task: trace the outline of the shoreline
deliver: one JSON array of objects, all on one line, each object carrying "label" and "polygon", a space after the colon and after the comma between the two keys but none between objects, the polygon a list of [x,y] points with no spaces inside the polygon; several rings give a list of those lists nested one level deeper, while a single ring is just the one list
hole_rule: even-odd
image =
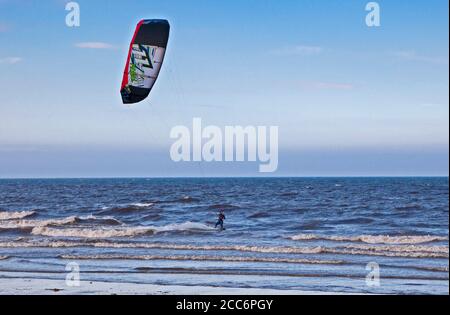
[{"label": "shoreline", "polygon": [[6,278],[0,278],[0,295],[195,295],[199,296],[206,295],[249,295],[253,296],[264,295],[355,295],[346,293],[314,291],[292,290],[260,289],[256,288],[240,288],[218,287],[196,286],[163,285],[130,283],[123,282],[80,281],[80,286],[71,287],[66,285],[65,280],[38,279],[32,278]]}]

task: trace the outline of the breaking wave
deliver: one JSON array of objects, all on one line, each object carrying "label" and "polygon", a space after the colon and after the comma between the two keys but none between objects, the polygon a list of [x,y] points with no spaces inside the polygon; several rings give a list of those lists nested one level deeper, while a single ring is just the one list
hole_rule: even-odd
[{"label": "breaking wave", "polygon": [[147,234],[150,234],[154,232],[152,229],[148,228],[98,228],[94,229],[90,228],[69,228],[61,229],[45,227],[34,227],[30,234],[37,235],[47,236],[54,237],[67,237],[90,238],[100,238],[123,237],[128,237]]},{"label": "breaking wave", "polygon": [[54,226],[52,227],[60,226],[71,225],[79,223],[99,223],[107,225],[121,225],[122,223],[116,219],[112,217],[98,217],[91,215],[86,216],[79,216],[81,217],[73,216],[59,219],[37,220],[6,220],[0,221],[0,229],[10,230],[17,229],[30,229],[47,227]]},{"label": "breaking wave", "polygon": [[428,243],[438,241],[444,241],[448,240],[448,237],[427,235],[428,236],[415,236],[411,235],[399,236],[377,235],[345,236],[329,236],[310,234],[301,234],[289,237],[292,240],[298,241],[319,240],[325,240],[341,242],[361,242],[371,244],[415,244]]},{"label": "breaking wave", "polygon": [[312,254],[310,255],[325,254],[358,255],[371,256],[399,257],[414,258],[449,258],[449,250],[447,246],[428,246],[406,245],[386,245],[382,246],[366,245],[352,245],[337,247],[326,247],[322,246],[312,247],[255,246],[243,245],[199,245],[164,243],[127,243],[102,241],[96,242],[84,242],[52,241],[42,241],[40,242],[0,242],[0,248],[33,247],[65,248],[84,247],[124,249],[156,249],[179,250],[204,251],[225,251],[248,252],[272,254]]},{"label": "breaking wave", "polygon": [[87,255],[83,256],[67,255],[61,255],[59,258],[73,260],[164,260],[187,261],[213,261],[236,262],[254,262],[277,263],[311,264],[343,264],[343,262],[338,260],[312,260],[308,259],[286,258],[257,257],[235,256],[211,256],[189,255],[170,255],[166,256],[158,255]]},{"label": "breaking wave", "polygon": [[86,223],[84,222],[90,223],[94,223],[99,224],[97,223],[108,225],[120,225],[123,223],[122,222],[115,218],[111,216],[100,216],[100,217],[92,215],[88,215],[88,216],[75,217],[77,222]]},{"label": "breaking wave", "polygon": [[0,220],[4,220],[21,219],[32,216],[37,212],[33,211],[22,211],[14,212],[0,211]]},{"label": "breaking wave", "polygon": [[102,208],[101,214],[112,214],[117,213],[119,214],[129,212],[139,211],[141,210],[150,208],[154,206],[154,203],[134,203],[126,205],[110,207],[106,206]]},{"label": "breaking wave", "polygon": [[0,229],[31,229],[37,227],[55,226],[59,226],[73,224],[77,222],[77,217],[73,216],[66,218],[60,219],[38,220],[14,220],[0,221]]},{"label": "breaking wave", "polygon": [[88,238],[102,238],[125,237],[131,237],[149,234],[153,234],[166,232],[187,231],[195,232],[208,231],[214,231],[214,228],[205,224],[192,222],[187,222],[179,224],[171,224],[164,226],[132,227],[128,227],[108,228],[104,227],[98,228],[66,228],[62,229],[50,228],[45,226],[33,228],[31,233],[34,235],[38,235],[54,237],[65,237]]},{"label": "breaking wave", "polygon": [[423,248],[418,248],[405,246],[389,247],[360,247],[344,246],[346,247],[328,248],[327,253],[350,255],[378,256],[391,257],[418,258],[449,258],[448,247],[431,248],[427,249]]},{"label": "breaking wave", "polygon": [[138,203],[134,203],[130,205],[140,208],[146,208],[151,207],[155,204],[150,202],[145,203],[142,202]]},{"label": "breaking wave", "polygon": [[186,197],[183,197],[177,200],[175,200],[175,202],[184,203],[190,203],[199,202],[200,200],[200,199],[189,196],[184,196]]}]

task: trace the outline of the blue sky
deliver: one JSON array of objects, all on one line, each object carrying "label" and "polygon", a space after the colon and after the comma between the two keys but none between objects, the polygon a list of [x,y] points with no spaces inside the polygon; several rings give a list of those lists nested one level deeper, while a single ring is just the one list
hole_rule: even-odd
[{"label": "blue sky", "polygon": [[[378,1],[381,7],[381,28],[368,28],[365,23],[367,1],[267,0],[187,0],[77,1],[81,8],[81,27],[69,29],[65,24],[65,0],[0,0],[0,83],[3,91],[0,95],[0,177],[207,176],[257,176],[257,165],[245,163],[190,163],[176,164],[170,160],[169,149],[173,141],[168,134],[174,125],[191,125],[193,117],[201,117],[204,123],[216,125],[278,125],[280,130],[280,158],[278,176],[448,175],[449,94],[448,87],[448,1]],[[169,46],[162,72],[149,100],[136,106],[126,107],[121,104],[119,89],[129,43],[136,24],[141,18],[167,18],[172,26]]]}]

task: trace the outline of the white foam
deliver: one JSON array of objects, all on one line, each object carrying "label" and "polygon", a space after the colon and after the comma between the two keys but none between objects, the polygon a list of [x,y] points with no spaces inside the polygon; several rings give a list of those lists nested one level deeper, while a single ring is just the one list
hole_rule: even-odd
[{"label": "white foam", "polygon": [[391,251],[375,250],[377,251],[372,250],[345,248],[327,248],[325,252],[329,253],[345,255],[354,255],[375,256],[394,257],[417,258],[449,258],[448,249],[446,253],[440,252],[424,252],[402,251]]},{"label": "white foam", "polygon": [[433,253],[441,253],[448,254],[450,249],[446,246],[432,246],[410,245],[375,245],[377,246],[371,245],[359,245],[356,244],[352,245],[347,245],[342,248],[351,249],[362,250],[378,252],[410,252]]},{"label": "white foam", "polygon": [[259,257],[241,256],[215,256],[183,255],[170,255],[166,256],[156,255],[86,255],[82,256],[68,255],[61,255],[60,257],[64,259],[77,260],[154,260],[165,260],[188,261],[214,261],[237,262],[255,262],[278,263],[310,264],[341,264],[344,262],[337,260],[323,260],[288,258]]},{"label": "white foam", "polygon": [[155,204],[153,203],[134,203],[130,205],[140,208],[144,208],[151,207]]},{"label": "white foam", "polygon": [[428,236],[417,236],[411,235],[399,236],[377,235],[346,236],[322,236],[311,234],[299,234],[288,238],[298,241],[319,240],[326,240],[342,242],[362,242],[370,244],[416,244],[427,243],[437,241],[443,241],[448,240],[448,237],[426,235]]},{"label": "white foam", "polygon": [[435,236],[428,235],[426,236],[381,236],[383,235],[377,236],[373,236],[367,235],[365,236],[361,236],[360,239],[363,242],[371,244],[419,244],[432,242],[437,241],[444,241],[449,239],[447,237]]},{"label": "white foam", "polygon": [[279,253],[288,254],[292,253],[297,254],[318,254],[323,251],[322,247],[264,247],[240,245],[200,245],[178,244],[146,243],[133,243],[111,242],[102,241],[98,242],[91,242],[87,243],[64,241],[43,241],[37,242],[31,241],[22,242],[0,242],[0,248],[41,247],[51,247],[55,248],[62,247],[88,247],[109,248],[130,249],[134,248],[139,249],[160,249],[183,250],[224,251],[240,251],[266,253]]},{"label": "white foam", "polygon": [[95,247],[118,248],[134,248],[157,249],[184,250],[207,251],[238,251],[247,252],[270,253],[293,254],[318,254],[323,252],[322,247],[263,247],[257,246],[235,245],[199,245],[177,244],[140,243],[112,243],[104,242],[102,243],[93,243],[92,246]]},{"label": "white foam", "polygon": [[129,237],[141,235],[146,234],[153,232],[153,229],[149,228],[98,228],[94,229],[90,228],[69,228],[61,229],[45,227],[36,227],[32,230],[31,234],[35,235],[39,235],[53,237],[66,237],[89,238],[100,238],[123,237]]},{"label": "white foam", "polygon": [[[317,247],[276,247],[237,245],[193,245],[189,244],[159,243],[133,243],[111,242],[103,241],[86,243],[82,242],[54,241],[41,241],[39,242],[0,242],[0,248],[33,247],[47,247],[51,248],[78,247],[111,248],[124,249],[159,249],[201,251],[231,251],[282,254],[310,254],[314,255],[321,254],[359,255],[372,256],[400,257],[421,258],[448,258],[449,254],[449,250],[447,246],[429,246],[403,245],[386,245],[382,246],[366,245],[352,245],[337,247],[325,247],[321,246]],[[77,231],[77,235],[81,231]]]},{"label": "white foam", "polygon": [[72,216],[74,217],[69,217],[61,219],[38,220],[14,220],[0,221],[0,229],[20,229],[40,227],[53,226],[57,226],[71,224],[76,223],[78,217]]},{"label": "white foam", "polygon": [[35,214],[35,211],[27,211],[9,212],[4,212],[0,211],[0,220],[1,220],[22,219],[33,215]]},{"label": "white foam", "polygon": [[85,216],[79,216],[81,217],[73,216],[60,219],[36,220],[0,220],[0,229],[22,229],[39,227],[58,226],[62,226],[76,223],[80,221],[87,221],[91,220],[104,221],[109,221],[113,222],[118,225],[123,224],[119,221],[111,216],[98,217],[93,215],[89,215]]},{"label": "white foam", "polygon": [[178,224],[172,224],[164,226],[133,227],[128,227],[108,228],[104,227],[98,228],[66,228],[62,229],[50,228],[46,226],[37,226],[30,232],[34,235],[38,235],[56,237],[67,237],[90,238],[101,238],[124,237],[132,237],[146,234],[167,232],[180,231],[210,231],[215,230],[214,228],[201,223],[189,222]]},{"label": "white foam", "polygon": [[188,221],[180,224],[170,224],[165,226],[157,227],[153,227],[156,233],[157,232],[181,231],[213,231],[216,229],[215,228],[202,223],[192,222]]},{"label": "white foam", "polygon": [[114,217],[112,216],[100,216],[88,215],[86,216],[82,216],[78,217],[80,220],[85,221],[90,221],[88,220],[97,221],[109,221],[113,222],[118,225],[122,224],[122,222],[121,222]]}]

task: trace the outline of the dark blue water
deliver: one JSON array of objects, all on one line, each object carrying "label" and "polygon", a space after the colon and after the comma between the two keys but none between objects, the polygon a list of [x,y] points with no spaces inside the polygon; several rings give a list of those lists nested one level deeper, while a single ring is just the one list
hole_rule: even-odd
[{"label": "dark blue water", "polygon": [[[280,178],[276,179],[71,179],[49,180],[0,180],[0,277],[21,276],[64,279],[67,262],[76,262],[81,266],[83,279],[145,283],[312,290],[340,292],[412,294],[448,294],[448,178]],[[368,263],[376,263],[380,269],[380,286],[366,281]],[[226,217],[224,231],[213,229],[219,209],[224,209]]]}]

